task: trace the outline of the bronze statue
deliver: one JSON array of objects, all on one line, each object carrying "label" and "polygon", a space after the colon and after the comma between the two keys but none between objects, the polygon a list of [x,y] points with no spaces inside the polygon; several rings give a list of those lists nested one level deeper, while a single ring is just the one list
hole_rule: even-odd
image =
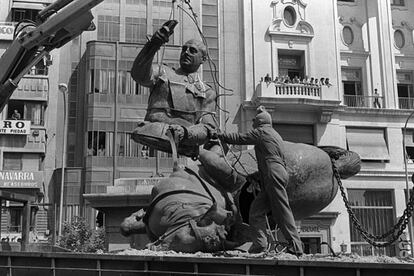
[{"label": "bronze statue", "polygon": [[[248,240],[252,241],[256,233],[250,228],[238,221],[237,214],[230,205],[236,204],[237,196],[224,196],[221,191],[197,175],[197,169],[191,170],[179,168],[178,170],[153,187],[151,204],[146,210],[142,210],[127,217],[121,225],[122,233],[127,236],[136,233],[141,233],[145,228],[151,241],[147,248],[159,250],[172,250],[189,252],[222,250],[223,247],[218,246],[217,242],[224,244],[226,249],[230,249]],[[285,158],[288,181],[286,188],[290,205],[295,219],[299,220],[315,214],[324,208],[334,199],[338,189],[338,185],[334,176],[333,165],[336,166],[342,179],[350,177],[358,172],[360,168],[360,160],[358,154],[336,147],[317,147],[305,144],[284,141],[283,153]],[[242,155],[242,162],[253,172],[256,161],[247,153]],[[211,194],[215,198],[216,206],[213,201]],[[194,232],[193,228],[201,230]]]},{"label": "bronze statue", "polygon": [[[177,22],[171,19],[165,23],[152,37],[145,45],[138,55],[133,64],[131,74],[135,81],[141,85],[150,88],[150,93],[145,121],[138,124],[138,128],[133,132],[133,139],[140,143],[162,151],[171,152],[170,144],[165,132],[172,128],[180,142],[178,148],[178,153],[191,157],[198,157],[198,145],[206,143],[209,139],[213,130],[217,127],[214,118],[216,110],[216,91],[202,81],[197,71],[206,59],[207,54],[205,45],[200,41],[193,39],[186,42],[182,47],[180,58],[180,66],[177,70],[165,65],[153,65],[154,56],[161,46],[168,41]],[[186,140],[192,143],[186,144]]]},{"label": "bronze statue", "polygon": [[[231,164],[224,158],[226,146],[213,139],[217,134],[218,127],[215,121],[217,93],[201,80],[197,73],[198,68],[206,59],[206,48],[200,41],[190,40],[183,45],[180,57],[180,68],[174,69],[164,65],[158,66],[152,64],[155,54],[171,35],[177,22],[169,20],[165,23],[146,44],[136,58],[131,73],[134,79],[140,84],[151,89],[145,121],[139,123],[133,134],[134,141],[165,152],[173,152],[176,148],[178,153],[190,157],[197,157],[201,164],[195,168],[182,168],[174,165],[174,172],[155,186],[152,191],[152,200],[147,209],[136,212],[124,220],[120,228],[124,235],[138,233],[145,229],[152,242],[148,247],[158,250],[173,250],[186,252],[211,251],[234,248],[244,242],[255,238],[255,232],[241,221],[236,194],[246,182],[246,178],[234,170],[235,163]],[[283,154],[285,158],[288,177],[286,190],[293,214],[297,220],[316,213],[328,205],[334,198],[338,188],[332,169],[333,164],[339,168],[339,174],[344,178],[354,175],[360,170],[360,160],[357,154],[335,147],[320,148],[303,144],[296,144],[283,141]]]}]

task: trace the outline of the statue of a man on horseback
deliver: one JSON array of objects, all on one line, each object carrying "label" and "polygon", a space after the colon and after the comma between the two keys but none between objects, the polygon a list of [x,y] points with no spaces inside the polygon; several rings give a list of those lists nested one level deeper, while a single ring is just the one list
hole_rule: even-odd
[{"label": "statue of a man on horseback", "polygon": [[[226,142],[247,144],[239,139],[219,133],[217,122],[215,118],[217,103],[217,93],[201,80],[197,72],[207,57],[206,47],[201,41],[189,40],[183,45],[180,57],[180,66],[177,70],[165,65],[152,65],[154,56],[163,44],[167,42],[177,22],[170,19],[153,36],[140,52],[134,62],[131,73],[136,82],[151,89],[145,121],[139,122],[133,134],[134,141],[159,150],[194,158],[200,160],[200,165],[190,168],[183,168],[175,164],[173,173],[154,186],[151,197],[152,201],[146,210],[141,210],[126,218],[121,226],[121,232],[125,235],[137,233],[145,229],[152,243],[147,246],[157,250],[173,250],[185,252],[203,251],[208,252],[234,248],[258,237],[259,230],[262,239],[266,239],[263,227],[256,225],[252,227],[243,223],[239,211],[236,193],[246,182],[246,176],[241,175],[226,158]],[[285,190],[283,199],[285,210],[289,215],[289,229],[294,228],[293,216],[298,219],[311,215],[321,210],[332,201],[338,188],[334,174],[346,178],[359,172],[359,156],[335,147],[321,149],[313,146],[285,142],[274,135],[270,120],[267,135],[277,142],[279,147],[268,152],[269,155],[275,149],[283,156],[284,180],[279,186]],[[273,182],[268,180],[278,179],[280,171],[274,171],[272,163],[268,159],[257,156],[261,160],[259,166],[261,185],[269,190]],[[302,251],[298,236],[294,232],[295,248],[291,253],[300,255]],[[277,223],[285,223],[280,214],[274,215]],[[263,137],[259,137],[251,143],[257,146]],[[267,206],[269,210],[275,211],[275,206]],[[274,147],[273,143],[269,143],[265,146]],[[265,250],[265,242],[261,250]],[[288,210],[289,203],[292,211]]]}]

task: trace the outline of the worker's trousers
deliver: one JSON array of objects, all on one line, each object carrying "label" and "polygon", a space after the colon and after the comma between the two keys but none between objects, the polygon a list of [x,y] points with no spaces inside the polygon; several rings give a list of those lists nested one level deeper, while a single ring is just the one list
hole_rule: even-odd
[{"label": "worker's trousers", "polygon": [[267,248],[267,231],[266,214],[271,211],[274,220],[277,224],[285,238],[290,244],[288,250],[293,253],[299,254],[303,253],[302,244],[297,231],[294,218],[290,207],[286,191],[286,187],[288,180],[288,175],[284,166],[276,162],[268,162],[267,174],[263,178],[262,189],[252,203],[249,213],[249,224],[257,230],[257,234],[253,242],[252,248]]}]

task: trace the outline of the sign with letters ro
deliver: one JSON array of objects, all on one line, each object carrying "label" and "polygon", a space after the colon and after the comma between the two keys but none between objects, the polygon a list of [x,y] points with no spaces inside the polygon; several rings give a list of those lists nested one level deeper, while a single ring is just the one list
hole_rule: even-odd
[{"label": "sign with letters ro", "polygon": [[3,134],[24,135],[30,135],[31,121],[15,120],[0,120],[0,135]]}]

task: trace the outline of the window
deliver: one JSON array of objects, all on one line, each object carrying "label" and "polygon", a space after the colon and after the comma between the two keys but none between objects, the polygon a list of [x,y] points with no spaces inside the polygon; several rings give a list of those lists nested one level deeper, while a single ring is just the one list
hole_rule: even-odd
[{"label": "window", "polygon": [[17,232],[21,232],[22,222],[22,207],[11,207],[9,208],[10,222],[9,227],[9,231],[12,232],[16,233]]},{"label": "window", "polygon": [[97,36],[98,40],[111,41],[119,41],[120,39],[120,20],[119,16],[98,15],[98,23],[97,32],[98,30]]},{"label": "window", "polygon": [[30,120],[33,125],[44,125],[43,119],[44,117],[44,108],[43,104],[39,103],[31,102],[33,103],[27,102],[26,101],[25,108],[25,113],[26,115],[24,117],[25,120]]},{"label": "window", "polygon": [[396,30],[394,33],[394,40],[395,46],[399,49],[403,48],[405,44],[405,38],[403,32],[400,30]]},{"label": "window", "polygon": [[291,6],[287,6],[284,10],[283,15],[285,24],[289,26],[293,26],[296,22],[296,13],[295,9]]},{"label": "window", "polygon": [[363,96],[362,97],[362,92],[361,69],[357,68],[356,69],[350,68],[342,68],[342,79],[344,95],[344,104],[351,107],[361,107],[365,106],[365,100]]},{"label": "window", "polygon": [[[348,199],[354,213],[365,229],[370,233],[376,235],[380,235],[393,228],[395,214],[391,191],[373,190],[348,189]],[[390,256],[395,256],[395,248],[391,247],[387,247],[383,249],[374,248],[365,241],[360,233],[355,226],[351,222],[350,226],[351,238],[351,251],[360,255],[360,256],[377,255],[385,253]]]},{"label": "window", "polygon": [[403,0],[392,0],[391,2],[391,6],[405,6],[405,1]]},{"label": "window", "polygon": [[347,149],[353,151],[361,156],[361,160],[366,161],[378,161],[389,160],[389,154],[385,132],[385,129],[367,128],[359,128],[347,127],[346,129]]},{"label": "window", "polygon": [[354,39],[354,35],[351,27],[347,26],[346,25],[343,29],[342,34],[343,40],[345,44],[349,46],[350,45],[353,43]]},{"label": "window", "polygon": [[10,100],[8,104],[8,114],[7,118],[9,119],[22,120],[26,120],[30,121],[34,125],[44,125],[44,116],[45,104],[38,102],[27,102],[16,100]]},{"label": "window", "polygon": [[91,69],[91,93],[93,93],[110,94],[115,93],[115,70],[109,69]]},{"label": "window", "polygon": [[338,2],[355,2],[355,0],[338,0]]},{"label": "window", "polygon": [[133,157],[140,157],[140,153],[142,146],[131,139],[131,133],[128,133],[124,132],[122,133],[118,133],[117,141],[118,145],[118,156]]},{"label": "window", "polygon": [[146,0],[126,0],[126,4],[129,5],[146,5]]},{"label": "window", "polygon": [[414,95],[412,79],[412,72],[410,71],[397,71],[397,84],[399,103],[399,108],[402,109],[413,109],[414,107]]},{"label": "window", "polygon": [[36,21],[39,10],[25,9],[17,9],[13,8],[12,11],[11,18],[12,22],[19,22],[25,20]]},{"label": "window", "polygon": [[314,145],[314,129],[313,125],[308,125],[286,124],[281,124],[275,123],[277,124],[273,124],[273,128],[280,134],[284,141],[285,140],[290,142],[299,143],[303,143],[311,145]]},{"label": "window", "polygon": [[142,18],[126,17],[125,20],[125,38],[126,42],[141,43],[145,43],[146,41],[147,28],[146,19]]},{"label": "window", "polygon": [[113,156],[113,132],[101,131],[90,131],[88,132],[87,151],[87,155],[90,156]]},{"label": "window", "polygon": [[412,164],[413,162],[414,164],[414,130],[412,129],[406,129],[405,138],[404,135],[404,130],[403,128],[402,132],[405,144],[405,147],[407,155],[407,162]]},{"label": "window", "polygon": [[22,153],[8,152],[4,152],[3,155],[3,170],[16,170],[21,171],[23,167],[22,164]]},{"label": "window", "polygon": [[119,92],[120,94],[131,95],[138,95],[147,96],[148,98],[149,92],[149,88],[144,87],[136,83],[133,79],[131,75],[130,71],[119,71]]}]

